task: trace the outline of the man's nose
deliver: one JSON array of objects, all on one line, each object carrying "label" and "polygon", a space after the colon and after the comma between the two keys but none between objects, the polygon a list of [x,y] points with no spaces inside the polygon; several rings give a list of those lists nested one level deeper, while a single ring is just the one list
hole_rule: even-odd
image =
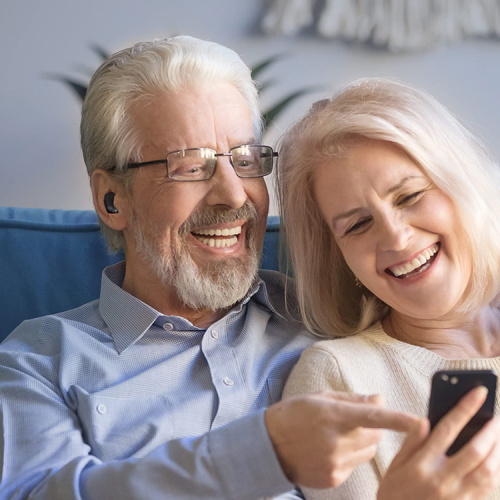
[{"label": "man's nose", "polygon": [[248,197],[243,184],[243,179],[237,176],[228,156],[218,156],[216,170],[210,182],[210,189],[206,197],[207,204],[213,206],[221,205],[233,209],[239,208],[246,202]]},{"label": "man's nose", "polygon": [[385,251],[401,251],[406,248],[413,234],[413,228],[403,216],[399,213],[384,215],[380,223],[379,236],[379,247]]}]

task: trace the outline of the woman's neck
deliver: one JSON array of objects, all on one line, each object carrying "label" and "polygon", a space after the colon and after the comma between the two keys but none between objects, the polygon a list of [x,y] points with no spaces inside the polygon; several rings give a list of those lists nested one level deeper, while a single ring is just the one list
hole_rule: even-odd
[{"label": "woman's neck", "polygon": [[393,310],[386,319],[382,321],[383,330],[390,336],[405,343],[416,345],[432,351],[445,358],[455,359],[466,358],[491,358],[500,356],[500,311],[496,308],[486,306],[476,312],[465,315],[456,315],[452,318],[432,320],[426,320],[411,318],[400,314]]}]

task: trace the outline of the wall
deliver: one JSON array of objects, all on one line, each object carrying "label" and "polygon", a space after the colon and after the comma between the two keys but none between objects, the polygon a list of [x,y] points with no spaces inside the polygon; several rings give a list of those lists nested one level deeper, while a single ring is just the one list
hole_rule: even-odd
[{"label": "wall", "polygon": [[[493,40],[471,40],[421,53],[394,55],[378,50],[319,39],[312,36],[267,38],[259,34],[258,25],[265,3],[258,0],[242,2],[231,0],[143,0],[139,2],[128,0],[88,0],[78,3],[65,0],[5,0],[0,5],[0,58],[3,67],[0,76],[0,205],[50,208],[85,209],[92,207],[87,177],[79,147],[79,102],[70,90],[51,77],[56,74],[80,77],[79,67],[85,67],[91,72],[100,62],[89,46],[94,42],[112,52],[140,40],[177,34],[189,34],[232,46],[250,66],[278,52],[284,56],[265,74],[265,79],[273,79],[276,83],[262,94],[263,108],[286,93],[306,86],[316,87],[314,91],[296,101],[277,121],[266,136],[266,142],[272,144],[293,120],[299,117],[313,101],[328,95],[352,79],[364,76],[393,76],[426,89],[447,105],[481,135],[496,157],[500,159],[500,141],[496,140],[500,129],[500,42]],[[273,203],[271,213],[276,211]]]}]

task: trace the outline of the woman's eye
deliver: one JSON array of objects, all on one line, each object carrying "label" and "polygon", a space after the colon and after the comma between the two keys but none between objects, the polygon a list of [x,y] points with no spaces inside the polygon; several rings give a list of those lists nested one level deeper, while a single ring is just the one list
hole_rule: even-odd
[{"label": "woman's eye", "polygon": [[371,219],[364,219],[362,220],[357,222],[350,227],[349,227],[345,233],[345,235],[352,234],[357,234],[361,233],[363,229],[365,229],[370,220]]},{"label": "woman's eye", "polygon": [[397,205],[405,205],[410,204],[417,201],[423,193],[423,191],[419,191],[409,195],[403,196],[397,200]]}]

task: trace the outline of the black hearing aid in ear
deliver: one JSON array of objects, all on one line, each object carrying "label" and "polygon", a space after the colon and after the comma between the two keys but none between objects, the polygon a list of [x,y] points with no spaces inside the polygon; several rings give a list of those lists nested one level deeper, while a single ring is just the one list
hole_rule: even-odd
[{"label": "black hearing aid in ear", "polygon": [[118,213],[118,209],[115,207],[114,202],[115,193],[111,192],[109,192],[105,194],[104,199],[104,203],[106,211],[111,214]]}]

